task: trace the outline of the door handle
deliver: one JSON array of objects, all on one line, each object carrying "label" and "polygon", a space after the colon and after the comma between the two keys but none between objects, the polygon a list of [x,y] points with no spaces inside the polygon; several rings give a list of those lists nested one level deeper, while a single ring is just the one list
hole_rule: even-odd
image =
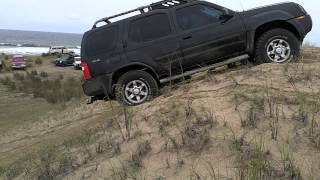
[{"label": "door handle", "polygon": [[191,34],[190,36],[183,37],[183,40],[187,40],[192,38]]}]

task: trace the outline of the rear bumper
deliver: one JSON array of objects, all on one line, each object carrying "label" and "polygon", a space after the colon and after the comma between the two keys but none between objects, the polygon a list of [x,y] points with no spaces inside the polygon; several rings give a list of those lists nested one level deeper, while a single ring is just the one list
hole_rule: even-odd
[{"label": "rear bumper", "polygon": [[82,67],[81,64],[73,64],[73,66],[77,68],[81,68]]},{"label": "rear bumper", "polygon": [[105,74],[107,75],[102,75],[98,77],[93,78],[87,81],[82,85],[84,93],[88,96],[94,96],[92,97],[104,95],[105,96],[113,96],[112,85],[112,74]]}]

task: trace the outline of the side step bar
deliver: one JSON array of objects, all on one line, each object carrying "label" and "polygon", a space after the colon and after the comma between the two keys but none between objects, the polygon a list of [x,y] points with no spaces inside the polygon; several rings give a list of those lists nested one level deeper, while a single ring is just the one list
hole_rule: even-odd
[{"label": "side step bar", "polygon": [[240,56],[232,58],[231,58],[222,62],[217,63],[209,66],[193,70],[189,71],[186,71],[185,73],[173,76],[168,78],[162,79],[160,81],[161,84],[165,83],[178,79],[188,76],[189,76],[202,72],[210,70],[227,65],[233,63],[244,60],[249,59],[249,55],[247,54],[245,54]]}]

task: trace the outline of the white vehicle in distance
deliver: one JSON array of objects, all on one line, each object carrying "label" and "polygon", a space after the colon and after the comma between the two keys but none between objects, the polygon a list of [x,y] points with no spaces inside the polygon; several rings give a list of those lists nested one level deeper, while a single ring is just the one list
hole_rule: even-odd
[{"label": "white vehicle in distance", "polygon": [[77,56],[75,58],[74,56],[74,61],[73,65],[75,70],[81,70],[82,69],[81,62],[82,64],[81,59],[81,57]]},{"label": "white vehicle in distance", "polygon": [[50,47],[49,52],[49,54],[66,54],[71,52],[65,47],[63,46],[52,46],[54,47]]}]

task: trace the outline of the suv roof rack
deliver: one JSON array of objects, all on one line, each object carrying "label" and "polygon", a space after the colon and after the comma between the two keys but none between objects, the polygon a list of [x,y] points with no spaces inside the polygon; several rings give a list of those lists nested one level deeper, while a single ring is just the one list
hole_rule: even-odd
[{"label": "suv roof rack", "polygon": [[151,4],[147,6],[143,6],[135,9],[118,14],[108,17],[103,18],[99,20],[94,23],[93,28],[94,29],[96,28],[98,23],[103,22],[108,23],[106,24],[111,24],[110,18],[111,19],[112,19],[129,14],[137,11],[141,13],[142,14],[153,10],[160,9],[166,9],[174,7],[179,5],[184,4],[195,1],[198,1],[196,0],[164,0],[154,3]]}]

